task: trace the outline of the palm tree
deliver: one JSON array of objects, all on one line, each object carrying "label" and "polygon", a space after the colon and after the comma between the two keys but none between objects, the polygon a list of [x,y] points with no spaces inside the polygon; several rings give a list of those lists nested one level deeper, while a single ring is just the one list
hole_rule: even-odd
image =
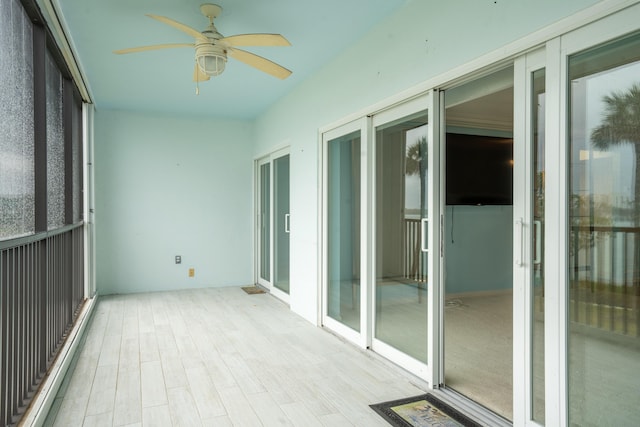
[{"label": "palm tree", "polygon": [[417,140],[407,149],[405,170],[407,175],[413,175],[420,174],[423,169],[426,169],[426,154],[427,144],[426,135]]},{"label": "palm tree", "polygon": [[[409,176],[414,175],[418,175],[420,179],[420,216],[425,215],[427,206],[426,189],[426,179],[428,162],[427,139],[425,135],[408,147],[405,160],[405,174]],[[413,252],[413,257],[410,275],[413,278],[419,277],[418,281],[422,281],[427,278],[423,275],[426,264],[426,259],[419,249],[420,246],[419,239],[416,239],[416,245]],[[419,301],[421,301],[422,294],[419,292]]]},{"label": "palm tree", "polygon": [[421,186],[421,215],[426,209],[425,187],[426,185],[426,175],[428,163],[427,154],[427,139],[425,135],[408,148],[405,161],[405,171],[406,175],[419,175]]},{"label": "palm tree", "polygon": [[618,92],[604,97],[603,101],[605,105],[605,113],[601,124],[591,133],[591,140],[594,148],[605,151],[614,145],[628,144],[632,144],[635,153],[636,163],[636,170],[634,188],[636,212],[640,206],[640,83],[636,83],[629,88],[626,92]]},{"label": "palm tree", "polygon": [[[605,111],[601,124],[591,133],[591,140],[594,148],[606,152],[611,146],[626,144],[631,144],[634,150],[635,162],[634,201],[632,211],[636,228],[640,225],[640,83],[635,83],[627,91],[615,92],[604,97]],[[640,281],[640,237],[636,231],[634,235],[634,264],[633,270],[634,285],[638,285]]]}]

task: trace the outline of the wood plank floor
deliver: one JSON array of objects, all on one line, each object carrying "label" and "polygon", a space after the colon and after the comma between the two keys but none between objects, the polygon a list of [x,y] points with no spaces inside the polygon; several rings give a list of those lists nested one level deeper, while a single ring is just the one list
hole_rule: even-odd
[{"label": "wood plank floor", "polygon": [[410,376],[370,353],[361,350],[295,315],[283,304],[268,294],[248,295],[237,287],[111,296],[100,299],[77,356],[49,414],[46,424],[58,426],[200,426],[384,426],[388,424],[369,408],[369,404],[411,396],[423,393]]}]

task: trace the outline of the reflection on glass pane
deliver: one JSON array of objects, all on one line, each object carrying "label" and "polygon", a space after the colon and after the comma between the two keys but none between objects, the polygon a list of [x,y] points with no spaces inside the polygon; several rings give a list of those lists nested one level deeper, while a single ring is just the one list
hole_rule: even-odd
[{"label": "reflection on glass pane", "polygon": [[82,104],[80,99],[74,96],[72,110],[72,150],[73,166],[72,171],[73,193],[73,221],[81,221],[82,219]]},{"label": "reflection on glass pane", "polygon": [[533,72],[532,106],[533,168],[533,212],[534,226],[532,231],[533,255],[531,284],[533,284],[532,293],[532,373],[533,419],[544,425],[545,405],[544,354],[544,245],[545,167],[544,163],[545,143],[545,69]]},{"label": "reflection on glass pane", "polygon": [[360,131],[329,141],[328,146],[328,281],[328,315],[357,331],[360,330],[360,185]]},{"label": "reflection on glass pane", "polygon": [[51,55],[47,52],[45,65],[46,77],[46,116],[47,150],[47,222],[49,230],[63,226],[65,222],[65,178],[64,145],[62,77]]},{"label": "reflection on glass pane", "polygon": [[270,210],[270,164],[267,163],[260,166],[260,277],[268,282],[271,280],[270,273],[270,255],[271,251],[270,244],[270,223],[271,219]]},{"label": "reflection on glass pane", "polygon": [[640,287],[640,34],[570,57],[570,186],[569,215],[570,223],[569,276],[570,280],[569,305],[569,419],[571,425],[637,425],[640,384],[637,378],[640,367],[639,325]]},{"label": "reflection on glass pane", "polygon": [[31,24],[18,0],[3,1],[0,4],[0,77],[0,143],[0,240],[33,233],[35,229],[34,212],[34,173],[33,76]]},{"label": "reflection on glass pane", "polygon": [[290,230],[289,199],[289,154],[274,160],[274,191],[275,217],[274,221],[275,235],[275,257],[274,286],[284,292],[289,293],[289,261],[290,245],[289,234]]},{"label": "reflection on glass pane", "polygon": [[428,218],[427,205],[427,164],[428,124],[426,111],[414,116],[376,128],[376,303],[375,337],[422,362],[427,363],[427,287],[428,281],[427,254],[423,249],[427,242],[422,240],[422,226],[427,224],[422,220]]}]

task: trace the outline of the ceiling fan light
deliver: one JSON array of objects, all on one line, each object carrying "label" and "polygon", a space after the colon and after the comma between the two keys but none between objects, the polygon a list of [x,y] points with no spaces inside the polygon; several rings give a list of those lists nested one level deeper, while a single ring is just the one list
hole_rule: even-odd
[{"label": "ceiling fan light", "polygon": [[219,75],[224,71],[226,63],[226,58],[222,56],[214,55],[201,55],[196,58],[198,65],[202,71],[204,73],[209,76],[215,76]]},{"label": "ceiling fan light", "polygon": [[227,59],[226,52],[223,47],[209,42],[196,43],[196,50],[195,59],[201,71],[208,76],[218,76],[224,71]]}]

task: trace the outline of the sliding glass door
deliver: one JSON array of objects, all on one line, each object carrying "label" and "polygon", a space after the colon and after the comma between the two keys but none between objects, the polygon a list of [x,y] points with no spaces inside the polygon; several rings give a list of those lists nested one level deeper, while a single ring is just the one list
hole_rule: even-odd
[{"label": "sliding glass door", "polygon": [[568,418],[571,425],[631,425],[637,423],[640,387],[636,374],[640,371],[640,318],[639,314],[640,300],[640,33],[568,56],[568,143],[569,147],[568,168],[568,266]]},{"label": "sliding glass door", "polygon": [[[512,58],[477,71],[469,80],[459,76],[441,89],[366,115],[349,125],[323,133],[323,324],[421,377],[455,403],[475,413],[487,425],[509,424],[533,426],[608,425],[637,425],[638,414],[640,347],[640,38],[636,16],[640,16],[640,4],[620,5],[618,11],[600,9],[598,20],[551,38]],[[469,169],[482,165],[485,172],[469,175]],[[511,144],[512,154],[505,157],[505,146]],[[491,187],[486,179],[496,177]]]},{"label": "sliding glass door", "polygon": [[258,217],[257,222],[258,236],[258,283],[264,286],[269,286],[271,282],[271,185],[271,163],[267,160],[262,160],[258,166],[259,171],[258,174]]},{"label": "sliding glass door", "polygon": [[361,259],[360,255],[361,211],[361,164],[361,130],[357,129],[349,132],[353,126],[341,131],[349,133],[337,136],[328,135],[325,144],[327,163],[326,183],[327,195],[326,205],[327,213],[327,260],[326,313],[329,318],[357,332],[361,331]]},{"label": "sliding glass door", "polygon": [[513,270],[514,266],[513,223],[514,198],[513,183],[514,165],[513,156],[514,144],[523,142],[514,140],[514,68],[510,66],[444,91],[445,109],[443,146],[445,157],[443,221],[444,219],[444,295],[442,299],[444,352],[444,385],[508,419],[513,419],[513,319],[514,305]]},{"label": "sliding glass door", "polygon": [[274,159],[273,163],[274,175],[274,257],[274,280],[273,284],[276,289],[288,295],[290,290],[289,257],[290,259],[290,241],[291,219],[289,209],[289,196],[290,192],[289,187],[289,154]]},{"label": "sliding glass door", "polygon": [[428,302],[427,289],[429,276],[427,227],[429,222],[427,169],[428,119],[427,110],[380,125],[375,128],[376,178],[376,219],[375,325],[374,336],[378,340],[425,364],[428,360],[427,353]]},{"label": "sliding glass door", "polygon": [[530,369],[525,369],[531,376],[529,392],[531,405],[530,418],[544,425],[545,415],[545,271],[545,209],[545,163],[544,159],[546,147],[545,115],[546,91],[546,71],[534,62],[534,69],[528,69],[528,87],[531,124],[528,128],[531,144],[529,152],[532,166],[528,173],[531,183],[529,187],[534,191],[525,193],[530,195],[530,213],[532,220],[528,235],[529,239],[528,245],[530,249],[528,279],[529,299],[528,306],[530,311],[527,319],[531,324],[527,329],[531,335],[528,339],[530,346]]},{"label": "sliding glass door", "polygon": [[372,121],[372,139],[374,194],[373,211],[375,220],[373,229],[374,249],[371,274],[373,287],[371,308],[373,317],[372,340],[373,349],[426,378],[432,379],[432,371],[428,368],[438,341],[433,332],[438,318],[438,309],[434,307],[434,297],[438,295],[439,271],[438,267],[439,257],[438,173],[437,128],[433,121],[436,101],[430,93],[419,100],[373,116]]},{"label": "sliding glass door", "polygon": [[290,281],[289,269],[291,220],[290,215],[290,188],[289,155],[287,150],[281,150],[256,162],[256,223],[256,282],[270,290],[273,294],[284,300],[288,300]]},{"label": "sliding glass door", "polygon": [[516,59],[514,63],[514,116],[513,227],[513,357],[513,411],[511,419],[514,425],[532,425],[545,423],[546,394],[545,389],[545,324],[545,244],[547,232],[545,208],[548,204],[545,185],[547,173],[545,160],[546,146],[546,106],[547,102],[546,87],[545,49],[541,48]]},{"label": "sliding glass door", "polygon": [[439,155],[437,149],[438,126],[431,122],[435,109],[433,91],[402,104],[323,133],[323,231],[324,238],[323,275],[323,324],[364,347],[369,347],[430,381],[433,377],[428,365],[439,345],[433,329],[437,323],[438,309],[432,309],[434,295],[438,296],[439,267],[438,262],[439,250],[438,185]]}]

